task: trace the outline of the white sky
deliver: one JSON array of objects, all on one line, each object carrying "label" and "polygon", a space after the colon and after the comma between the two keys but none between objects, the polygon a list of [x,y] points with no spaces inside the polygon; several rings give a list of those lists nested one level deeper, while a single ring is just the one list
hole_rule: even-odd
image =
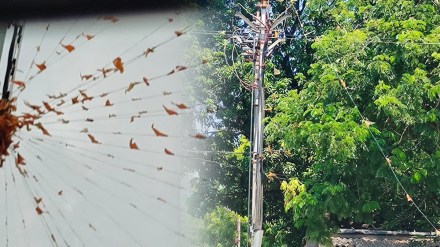
[{"label": "white sky", "polygon": [[[121,21],[114,23],[93,17],[79,19],[30,21],[25,26],[16,79],[27,82],[26,88],[19,96],[17,114],[32,111],[23,104],[24,100],[37,105],[42,105],[42,100],[49,101],[46,94],[55,95],[82,85],[88,95],[95,96],[117,89],[126,88],[132,82],[138,81],[142,82],[125,94],[123,89],[102,98],[98,97],[83,104],[70,105],[70,99],[78,94],[78,89],[65,97],[65,106],[55,107],[65,114],[57,117],[52,111],[39,120],[53,137],[44,136],[35,126],[29,132],[24,128],[17,132],[16,142],[21,138],[19,152],[25,159],[30,178],[24,180],[17,170],[11,156],[0,173],[0,246],[56,246],[49,235],[54,234],[58,246],[177,246],[184,246],[188,239],[196,236],[179,237],[177,233],[181,233],[186,227],[182,220],[186,214],[178,208],[184,208],[188,176],[182,173],[183,158],[164,154],[165,147],[181,155],[184,141],[191,133],[191,110],[179,110],[173,103],[186,103],[183,92],[186,70],[150,82],[150,86],[146,86],[142,81],[143,76],[150,78],[168,73],[178,65],[189,65],[185,61],[185,48],[189,39],[184,35],[176,39],[173,31],[185,29],[187,18],[184,14],[166,13],[150,13],[127,16],[117,16]],[[96,84],[81,82],[80,74],[95,74],[99,68],[112,67],[111,61],[119,55],[125,63],[125,72],[112,75]],[[170,39],[146,58],[142,57],[131,63],[127,62],[147,49]],[[29,70],[34,54],[36,63],[46,61],[47,69],[30,81],[37,71],[35,65]],[[43,197],[43,201],[40,205],[44,212],[41,216],[36,214],[34,195]],[[63,44],[72,43],[77,48],[70,54],[58,44],[64,35]],[[152,123],[161,131],[167,133],[169,137],[155,137],[151,127]],[[92,144],[86,134],[79,131],[86,128],[102,145]],[[167,116],[162,105],[179,112],[178,116]],[[82,37],[74,38],[83,32],[97,36],[88,42]],[[130,123],[130,117],[145,109],[148,113]],[[142,151],[128,149],[132,137]],[[5,65],[5,51],[0,66],[0,74],[3,80]],[[107,99],[115,104],[111,107],[103,107]],[[70,124],[62,124],[60,119],[69,120]],[[174,21],[168,24],[167,17],[173,17]],[[45,35],[37,55],[36,49]],[[86,122],[85,118],[93,118],[95,122]],[[164,91],[171,92],[171,95],[163,96]],[[109,114],[117,114],[115,118],[108,118]],[[124,51],[141,41],[128,52]],[[81,105],[88,107],[88,111],[82,110]],[[122,132],[123,135],[115,135],[111,132]],[[56,193],[63,189],[62,197]],[[95,232],[88,224],[94,225]],[[133,98],[143,98],[137,102]],[[49,30],[45,32],[49,22]],[[158,197],[167,201],[162,202]]]}]

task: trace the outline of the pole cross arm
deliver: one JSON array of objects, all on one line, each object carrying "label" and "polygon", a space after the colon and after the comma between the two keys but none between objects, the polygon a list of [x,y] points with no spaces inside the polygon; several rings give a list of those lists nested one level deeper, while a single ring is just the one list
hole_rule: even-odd
[{"label": "pole cross arm", "polygon": [[288,18],[291,16],[289,15],[284,15],[282,16],[281,16],[275,20],[274,21],[272,24],[271,29],[274,28],[280,24]]},{"label": "pole cross arm", "polygon": [[249,25],[253,30],[257,30],[259,28],[256,25],[245,16],[242,13],[238,12],[235,15],[235,16],[240,18],[244,20],[243,21]]},{"label": "pole cross arm", "polygon": [[268,50],[267,53],[267,55],[270,55],[277,44],[278,45],[280,43],[285,42],[285,39],[278,39],[270,45],[267,50]]}]

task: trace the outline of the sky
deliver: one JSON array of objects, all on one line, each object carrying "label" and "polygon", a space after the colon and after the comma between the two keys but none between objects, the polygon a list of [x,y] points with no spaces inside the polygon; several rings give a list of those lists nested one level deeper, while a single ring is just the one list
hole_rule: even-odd
[{"label": "sky", "polygon": [[[3,246],[191,246],[190,241],[196,236],[185,234],[188,228],[185,219],[192,218],[186,213],[185,202],[190,192],[189,180],[193,175],[185,174],[182,167],[192,159],[183,159],[186,141],[194,134],[191,109],[178,109],[177,104],[187,104],[184,90],[190,68],[180,71],[177,66],[190,66],[186,49],[192,40],[188,35],[177,36],[175,31],[182,31],[191,24],[190,14],[163,13],[140,13],[129,15],[115,15],[119,20],[115,23],[96,16],[50,20],[33,20],[25,23],[15,80],[25,82],[27,87],[21,92],[16,86],[13,90],[13,96],[18,96],[16,115],[33,111],[23,103],[41,105],[44,100],[64,114],[47,113],[39,120],[52,136],[43,135],[35,126],[29,131],[22,127],[16,134],[13,141],[20,142],[20,147],[15,151],[24,157],[29,177],[23,178],[15,167],[13,155],[9,156],[5,166],[0,171],[0,242]],[[111,72],[104,79],[98,68],[114,68],[112,61],[118,56],[124,64],[124,72]],[[93,100],[71,105],[71,98],[77,96],[83,88],[88,96],[94,96]],[[55,106],[62,101],[49,99],[48,95],[54,96],[67,93],[63,100],[67,103]],[[0,78],[4,79],[5,51],[0,62]],[[153,123],[156,129],[167,134],[167,137],[156,137],[152,128]],[[48,67],[40,73],[35,65],[43,63]],[[97,79],[81,80],[80,75],[93,75]],[[151,47],[157,47],[146,57],[140,55]],[[138,145],[140,150],[129,149],[130,140]],[[70,45],[76,48],[70,53],[60,45]],[[163,107],[176,111],[179,115],[168,115]],[[92,135],[100,144],[93,144],[87,134]],[[165,155],[165,148],[171,151],[176,155]],[[43,213],[38,215],[35,207],[41,208]],[[149,79],[149,87],[144,82],[143,77]],[[95,35],[90,41],[84,35]],[[43,198],[38,204],[33,197]],[[133,89],[129,88],[130,83],[135,83]],[[107,99],[112,105],[106,108]],[[9,44],[8,40],[4,45],[4,50]],[[12,35],[8,31],[6,40]]]}]

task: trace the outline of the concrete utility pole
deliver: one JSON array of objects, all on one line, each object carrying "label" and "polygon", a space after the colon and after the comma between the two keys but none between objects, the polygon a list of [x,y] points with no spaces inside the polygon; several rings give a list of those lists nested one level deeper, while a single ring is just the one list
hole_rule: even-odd
[{"label": "concrete utility pole", "polygon": [[[3,87],[2,95],[2,99],[9,99],[10,95],[10,91],[12,87],[10,84],[10,81],[14,80],[17,61],[19,55],[20,47],[22,39],[22,33],[23,25],[19,24],[16,21],[13,25],[12,23],[14,29],[13,31],[13,35],[8,55],[7,65],[4,82]],[[1,49],[3,48],[2,46]]]},{"label": "concrete utility pole", "polygon": [[237,242],[237,247],[240,247],[241,245],[241,222],[240,218],[238,218],[237,223],[237,239],[236,244]]},{"label": "concrete utility pole", "polygon": [[257,5],[258,10],[252,22],[241,13],[236,13],[236,16],[241,18],[255,34],[254,36],[256,40],[253,54],[254,70],[254,81],[252,85],[252,108],[253,113],[252,126],[252,141],[251,146],[252,150],[251,157],[252,175],[251,190],[251,217],[250,221],[251,247],[259,247],[262,245],[263,231],[263,187],[262,183],[263,173],[263,146],[264,124],[263,126],[265,100],[263,84],[264,78],[265,60],[267,56],[276,45],[284,40],[279,38],[269,46],[269,42],[275,27],[280,24],[290,16],[284,15],[281,16],[272,22],[270,21],[269,4],[269,0],[261,0]]}]

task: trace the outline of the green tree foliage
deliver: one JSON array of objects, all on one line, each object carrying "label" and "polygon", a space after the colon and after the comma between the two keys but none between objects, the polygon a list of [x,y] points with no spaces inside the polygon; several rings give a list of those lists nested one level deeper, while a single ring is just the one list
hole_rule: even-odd
[{"label": "green tree foliage", "polygon": [[[211,62],[194,73],[194,92],[193,105],[200,106],[195,108],[199,129],[209,130],[205,143],[199,149],[209,151],[199,157],[204,160],[196,169],[199,179],[194,180],[194,187],[196,191],[193,196],[193,201],[197,203],[192,208],[196,215],[201,216],[215,209],[219,205],[224,205],[242,215],[247,215],[247,193],[248,177],[247,173],[248,159],[246,154],[228,155],[224,154],[223,151],[232,151],[241,144],[240,135],[249,130],[249,95],[236,80],[233,66],[227,65],[223,51],[225,47],[230,50],[229,46],[225,39],[225,35],[219,34],[212,43],[204,40],[200,41],[196,40],[192,49],[194,57],[207,59]],[[244,146],[242,152],[249,152]],[[200,48],[208,46],[212,48]]]},{"label": "green tree foliage", "polygon": [[[271,1],[273,16],[277,16],[291,3],[291,17],[285,26],[287,40],[273,54],[267,62],[264,85],[267,97],[265,155],[264,171],[267,177],[264,186],[264,246],[300,246],[303,237],[328,244],[329,236],[342,227],[372,227],[390,230],[434,230],[406,199],[383,155],[388,157],[397,176],[414,200],[435,224],[439,222],[440,128],[439,120],[440,88],[440,8],[435,1],[371,0],[298,0],[293,2]],[[196,27],[204,33],[194,42],[192,56],[197,59],[206,58],[210,60],[208,66],[198,69],[194,75],[194,104],[204,106],[196,108],[198,123],[211,132],[203,150],[232,151],[236,153],[207,153],[202,156],[205,162],[196,169],[200,178],[193,182],[195,190],[193,212],[200,217],[217,211],[219,206],[225,206],[241,215],[247,215],[248,158],[250,133],[250,93],[242,85],[252,81],[252,63],[244,61],[239,55],[240,51],[231,43],[231,36],[237,28],[234,4],[242,4],[241,12],[248,16],[256,10],[254,1],[231,1],[209,0],[197,2],[201,6],[206,6],[208,12]],[[222,31],[213,36],[211,31]]]},{"label": "green tree foliage", "polygon": [[[407,199],[391,171],[392,168],[414,200],[435,224],[439,223],[440,189],[440,107],[440,68],[438,54],[440,47],[440,8],[431,1],[332,1],[331,6],[325,1],[316,0],[307,2],[308,11],[325,17],[330,24],[324,34],[316,38],[312,46],[315,59],[306,73],[296,75],[295,79],[303,86],[301,90],[293,90],[279,98],[276,109],[277,114],[271,118],[266,130],[269,141],[278,143],[284,150],[290,150],[298,166],[303,168],[295,178],[283,183],[281,187],[285,194],[286,207],[293,215],[296,227],[306,226],[306,238],[328,243],[330,235],[341,227],[359,227],[363,224],[368,224],[372,227],[394,230],[409,230],[432,231],[432,227]],[[390,168],[384,155],[390,160]]]},{"label": "green tree foliage", "polygon": [[247,218],[243,217],[236,213],[224,207],[217,207],[215,210],[205,215],[203,223],[203,227],[200,231],[200,235],[202,246],[211,247],[236,247],[238,240],[238,235],[237,228],[238,220],[240,220],[240,246],[244,247],[247,246]]},{"label": "green tree foliage", "polygon": [[[243,216],[248,214],[247,208],[248,204],[249,164],[250,116],[251,103],[250,99],[251,93],[243,87],[237,76],[248,83],[252,81],[252,63],[239,60],[232,62],[229,55],[233,52],[233,47],[225,34],[221,33],[212,38],[212,44],[205,39],[194,42],[194,57],[201,57],[209,59],[211,63],[195,72],[194,105],[202,105],[203,107],[195,109],[199,124],[210,131],[207,140],[201,149],[215,152],[208,152],[200,157],[207,161],[199,165],[196,171],[199,176],[194,182],[193,186],[195,191],[192,200],[195,204],[191,207],[195,215],[202,216],[213,211],[219,206],[225,206]],[[293,244],[301,241],[303,234],[290,234],[294,230],[292,218],[283,208],[283,195],[279,188],[279,180],[274,180],[265,187],[265,246],[282,246],[288,242],[292,247],[300,244]],[[269,91],[274,92],[280,90],[286,91],[291,81],[284,77],[272,75],[272,71],[278,66],[272,63],[267,63],[268,68],[271,72],[266,74],[266,81]],[[284,155],[274,154],[272,155],[279,160],[283,159]],[[223,151],[234,151],[234,154],[220,153]],[[220,239],[218,244],[224,243]],[[211,48],[201,49],[206,46]],[[280,163],[279,168],[284,167]]]}]

